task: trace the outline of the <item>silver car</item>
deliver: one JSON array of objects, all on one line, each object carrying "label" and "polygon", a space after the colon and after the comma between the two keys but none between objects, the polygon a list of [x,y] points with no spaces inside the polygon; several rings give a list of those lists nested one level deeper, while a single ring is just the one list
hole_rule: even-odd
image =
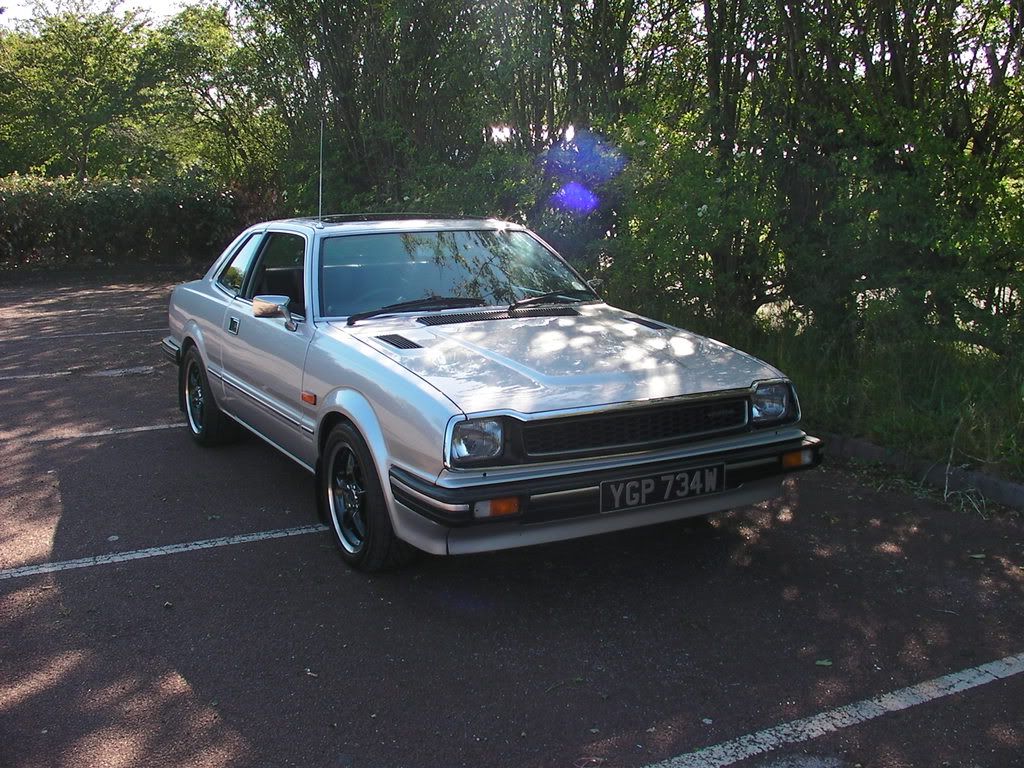
[{"label": "silver car", "polygon": [[401,564],[417,549],[440,555],[489,551],[585,536],[691,517],[762,501],[778,494],[785,474],[819,464],[822,442],[802,432],[796,390],[779,370],[724,344],[611,306],[541,239],[522,226],[491,219],[439,219],[402,216],[327,217],[263,222],[242,232],[201,279],[174,287],[169,306],[169,334],[161,345],[179,367],[179,400],[192,436],[201,446],[224,442],[246,428],[316,475],[317,506],[348,564],[369,572]]}]

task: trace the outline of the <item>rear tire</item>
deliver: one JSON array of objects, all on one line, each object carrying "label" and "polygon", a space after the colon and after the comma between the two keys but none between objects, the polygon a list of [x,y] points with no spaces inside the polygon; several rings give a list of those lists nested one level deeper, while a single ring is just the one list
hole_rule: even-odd
[{"label": "rear tire", "polygon": [[354,568],[366,572],[374,572],[396,568],[406,564],[415,556],[416,550],[395,535],[378,474],[368,447],[356,429],[349,422],[341,422],[332,429],[326,441],[317,479],[318,505],[323,511],[342,559]]},{"label": "rear tire", "polygon": [[191,437],[200,445],[207,446],[226,443],[237,438],[239,431],[237,424],[222,412],[215,400],[211,389],[206,371],[197,348],[193,346],[189,348],[183,357],[179,372],[179,382],[180,398]]}]

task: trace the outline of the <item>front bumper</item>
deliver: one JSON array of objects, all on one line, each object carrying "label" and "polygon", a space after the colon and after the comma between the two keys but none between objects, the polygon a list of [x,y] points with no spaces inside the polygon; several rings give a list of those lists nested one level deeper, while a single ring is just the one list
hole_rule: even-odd
[{"label": "front bumper", "polygon": [[[389,475],[396,531],[413,545],[436,554],[453,554],[496,550],[566,539],[691,517],[756,503],[778,495],[784,475],[820,465],[824,442],[806,435],[801,438],[763,446],[708,453],[693,458],[633,465],[627,464],[598,471],[584,471],[520,481],[459,488],[444,488],[394,468]],[[601,483],[638,476],[678,472],[723,463],[727,477],[720,492],[680,500],[606,513],[600,511]],[[491,499],[517,497],[520,511],[515,517],[474,518],[474,504]],[[793,463],[796,454],[802,456],[799,464]]]},{"label": "front bumper", "polygon": [[160,346],[161,350],[168,359],[176,365],[180,364],[180,346],[176,340],[171,336],[167,336],[161,340]]}]

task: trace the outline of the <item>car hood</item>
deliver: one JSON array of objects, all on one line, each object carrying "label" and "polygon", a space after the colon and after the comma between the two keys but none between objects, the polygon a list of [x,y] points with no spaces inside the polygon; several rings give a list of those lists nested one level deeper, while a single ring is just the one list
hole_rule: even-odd
[{"label": "car hood", "polygon": [[437,388],[467,414],[497,411],[531,413],[650,400],[748,387],[753,381],[781,377],[779,370],[717,341],[668,326],[648,327],[648,320],[603,304],[575,305],[575,316],[542,316],[493,319],[425,326],[413,316],[371,319],[351,327],[331,322],[335,332],[349,333]]}]

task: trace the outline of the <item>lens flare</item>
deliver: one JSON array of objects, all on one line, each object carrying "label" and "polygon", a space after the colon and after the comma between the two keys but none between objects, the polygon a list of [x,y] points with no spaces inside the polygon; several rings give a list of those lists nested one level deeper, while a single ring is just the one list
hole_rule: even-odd
[{"label": "lens flare", "polygon": [[592,186],[609,181],[619,175],[626,165],[626,158],[620,150],[609,142],[589,131],[580,130],[575,132],[572,137],[554,144],[547,152],[545,160],[550,170],[557,176],[566,180],[573,179]]},{"label": "lens flare", "polygon": [[598,207],[599,201],[598,197],[581,183],[573,181],[563,186],[552,196],[551,201],[553,206],[576,214],[587,215],[591,213]]},{"label": "lens flare", "polygon": [[603,185],[611,181],[623,171],[627,161],[622,152],[611,143],[589,131],[583,130],[567,130],[564,139],[551,146],[540,158],[549,176],[557,179],[561,186],[549,199],[551,207],[578,216],[586,216],[594,212],[600,205],[599,191]]}]

